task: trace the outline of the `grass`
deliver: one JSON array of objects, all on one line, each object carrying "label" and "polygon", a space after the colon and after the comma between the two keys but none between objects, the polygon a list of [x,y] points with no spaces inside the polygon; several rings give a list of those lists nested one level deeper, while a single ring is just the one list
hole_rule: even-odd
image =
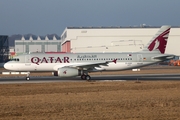
[{"label": "grass", "polygon": [[116,119],[118,120],[122,119],[133,120],[148,119],[146,120],[153,119],[155,120],[160,119],[164,120],[166,119],[171,120],[180,119],[180,98],[179,94],[180,88],[180,82],[178,81],[141,81],[141,83],[137,83],[134,81],[127,82],[75,82],[53,83],[26,84],[0,84],[0,107],[1,105],[0,114],[0,119],[4,120],[19,119],[53,119],[78,120],[82,119],[87,120],[112,120]]},{"label": "grass", "polygon": [[[19,119],[38,120],[42,119],[44,120],[48,119],[75,120],[179,120],[180,118],[180,81],[142,81],[114,82],[77,82],[43,83],[38,83],[34,84],[30,83],[26,84],[0,84],[0,120],[10,120]],[[108,74],[144,74],[142,73],[151,74],[157,74],[162,73],[166,74],[171,73],[180,73],[180,69],[177,67],[146,67],[142,68],[140,72],[132,72],[131,70],[116,72],[108,72]],[[33,73],[30,75],[37,76],[42,76],[46,75],[50,76],[50,73]],[[107,72],[99,73],[91,73],[91,75],[100,75],[107,74]],[[0,75],[0,77],[10,77],[8,76]]]}]

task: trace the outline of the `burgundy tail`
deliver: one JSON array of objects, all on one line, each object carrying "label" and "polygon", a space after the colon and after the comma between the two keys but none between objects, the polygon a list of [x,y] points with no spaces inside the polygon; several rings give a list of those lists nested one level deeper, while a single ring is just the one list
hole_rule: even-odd
[{"label": "burgundy tail", "polygon": [[159,30],[154,36],[151,40],[147,45],[148,46],[144,47],[143,51],[150,51],[152,52],[164,54],[165,52],[168,39],[169,34],[170,32],[170,28],[172,27],[168,26],[162,26]]}]

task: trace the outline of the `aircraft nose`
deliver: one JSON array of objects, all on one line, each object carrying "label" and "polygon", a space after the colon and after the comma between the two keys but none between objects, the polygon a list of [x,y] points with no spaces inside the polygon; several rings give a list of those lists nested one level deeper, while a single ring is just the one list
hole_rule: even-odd
[{"label": "aircraft nose", "polygon": [[7,63],[5,63],[4,66],[4,68],[8,70],[10,67],[11,66]]},{"label": "aircraft nose", "polygon": [[5,63],[4,66],[5,69],[7,69],[7,63]]}]

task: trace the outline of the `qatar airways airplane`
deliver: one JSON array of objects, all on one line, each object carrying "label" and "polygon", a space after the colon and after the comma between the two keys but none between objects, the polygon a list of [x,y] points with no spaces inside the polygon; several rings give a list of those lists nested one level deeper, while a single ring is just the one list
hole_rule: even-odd
[{"label": "qatar airways airplane", "polygon": [[64,77],[72,77],[81,76],[81,79],[86,80],[90,80],[91,78],[88,74],[89,72],[108,71],[117,71],[130,69],[137,68],[153,64],[174,58],[174,55],[170,54],[165,54],[166,46],[168,38],[170,31],[170,26],[162,26],[159,30],[154,36],[143,50],[139,52],[133,52],[111,53],[65,53],[57,54],[37,53],[23,54],[15,57],[10,61],[6,63],[5,63],[4,67],[8,70],[26,72],[28,72],[26,79],[26,80],[30,80],[29,76],[31,71],[48,71],[53,72],[54,77],[55,76]]}]

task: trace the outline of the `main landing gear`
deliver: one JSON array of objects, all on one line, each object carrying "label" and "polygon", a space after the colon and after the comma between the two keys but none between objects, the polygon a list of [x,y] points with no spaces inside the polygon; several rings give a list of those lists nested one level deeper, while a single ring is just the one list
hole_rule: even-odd
[{"label": "main landing gear", "polygon": [[30,79],[29,75],[30,77],[30,72],[28,72],[26,78],[27,81],[31,80]]},{"label": "main landing gear", "polygon": [[91,80],[91,77],[88,75],[83,74],[82,76],[81,74],[81,79],[84,80]]}]

